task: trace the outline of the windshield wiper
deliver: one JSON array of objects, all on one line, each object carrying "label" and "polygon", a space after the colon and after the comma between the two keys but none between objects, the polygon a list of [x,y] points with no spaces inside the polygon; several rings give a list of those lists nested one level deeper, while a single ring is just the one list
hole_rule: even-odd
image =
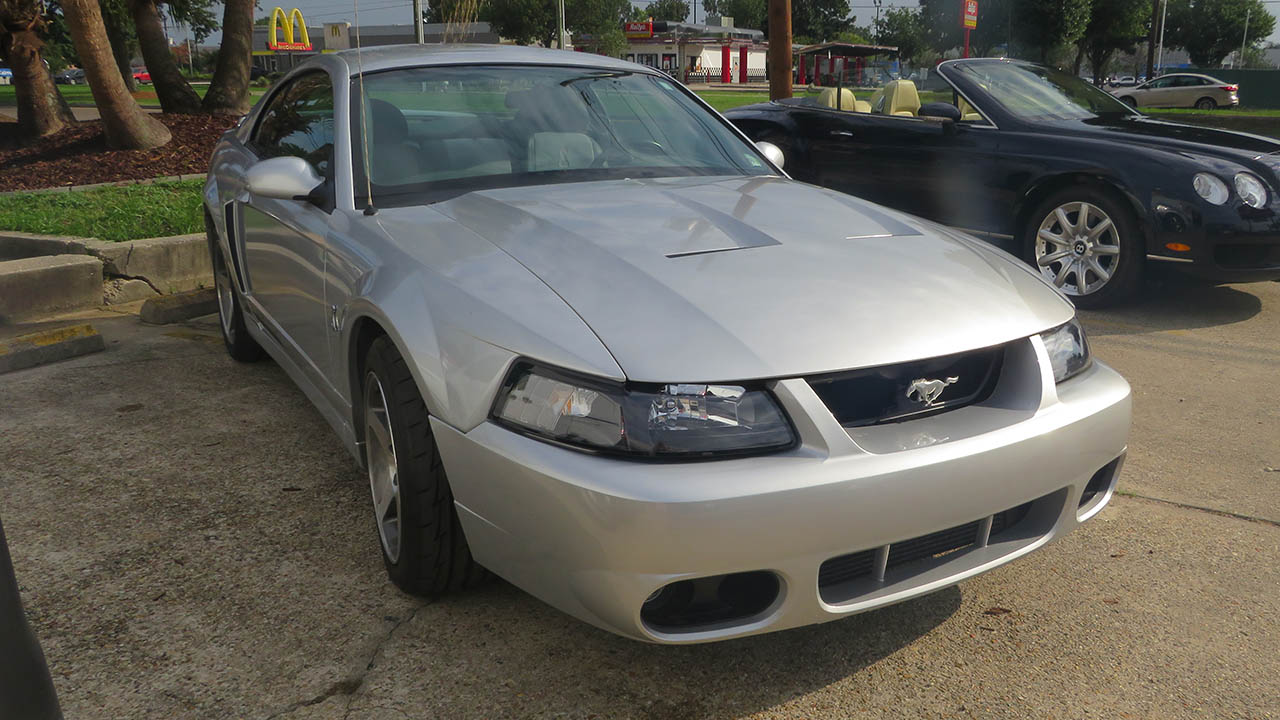
[{"label": "windshield wiper", "polygon": [[633,73],[629,71],[601,71],[596,73],[570,78],[560,82],[559,85],[566,87],[574,83],[584,80],[589,80],[615,78],[631,76]]}]

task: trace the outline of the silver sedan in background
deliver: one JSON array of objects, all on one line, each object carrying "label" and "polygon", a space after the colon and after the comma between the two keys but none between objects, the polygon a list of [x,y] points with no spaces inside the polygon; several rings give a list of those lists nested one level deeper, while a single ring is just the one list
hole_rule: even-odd
[{"label": "silver sedan in background", "polygon": [[1130,388],[1116,372],[1093,359],[1071,304],[1019,261],[962,234],[852,197],[792,181],[781,172],[776,147],[756,146],[677,83],[654,69],[588,54],[510,47],[414,46],[320,55],[286,75],[215,149],[204,200],[226,346],[238,361],[271,354],[321,412],[368,475],[376,533],[391,580],[408,592],[432,595],[466,587],[492,572],[580,619],[625,636],[661,644],[718,640],[832,620],[937,590],[1012,560],[1070,531],[1108,503],[1125,453],[1130,420]]},{"label": "silver sedan in background", "polygon": [[1238,85],[1224,82],[1206,75],[1186,73],[1176,73],[1162,76],[1137,86],[1113,91],[1114,96],[1134,107],[1145,108],[1194,108],[1202,110],[1213,110],[1220,107],[1234,108],[1239,106]]}]

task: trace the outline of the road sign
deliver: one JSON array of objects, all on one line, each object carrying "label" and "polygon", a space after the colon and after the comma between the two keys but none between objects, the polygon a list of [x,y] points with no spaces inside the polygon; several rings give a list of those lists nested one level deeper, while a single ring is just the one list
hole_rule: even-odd
[{"label": "road sign", "polygon": [[962,27],[968,30],[976,29],[978,16],[978,0],[964,0],[963,4],[962,21]]},{"label": "road sign", "polygon": [[624,23],[624,30],[625,36],[629,39],[641,39],[653,37],[653,21],[643,21],[641,22],[628,22]]}]

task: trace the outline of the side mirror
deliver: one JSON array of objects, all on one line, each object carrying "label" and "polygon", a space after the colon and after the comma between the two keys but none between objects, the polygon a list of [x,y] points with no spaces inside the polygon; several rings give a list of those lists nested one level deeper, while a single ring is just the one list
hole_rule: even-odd
[{"label": "side mirror", "polygon": [[251,166],[245,175],[249,192],[259,196],[271,198],[308,201],[312,191],[324,182],[311,165],[301,158],[290,156],[282,156],[261,161]]},{"label": "side mirror", "polygon": [[960,110],[954,105],[944,102],[934,102],[924,104],[919,108],[918,117],[928,117],[937,118],[954,122],[959,122],[962,116]]},{"label": "side mirror", "polygon": [[774,144],[766,141],[755,142],[756,146],[767,159],[780,169],[784,167],[785,163],[785,156],[782,150]]}]

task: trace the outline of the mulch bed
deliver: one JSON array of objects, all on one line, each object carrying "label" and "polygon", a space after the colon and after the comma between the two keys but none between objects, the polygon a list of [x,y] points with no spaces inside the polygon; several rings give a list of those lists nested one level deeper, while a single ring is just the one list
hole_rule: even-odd
[{"label": "mulch bed", "polygon": [[162,147],[145,151],[116,151],[107,149],[100,121],[81,122],[55,135],[25,146],[17,133],[17,123],[0,122],[0,191],[25,190],[141,179],[207,172],[212,150],[221,134],[235,124],[238,118],[231,116],[186,115],[162,115],[153,115],[170,129],[173,139]]}]

